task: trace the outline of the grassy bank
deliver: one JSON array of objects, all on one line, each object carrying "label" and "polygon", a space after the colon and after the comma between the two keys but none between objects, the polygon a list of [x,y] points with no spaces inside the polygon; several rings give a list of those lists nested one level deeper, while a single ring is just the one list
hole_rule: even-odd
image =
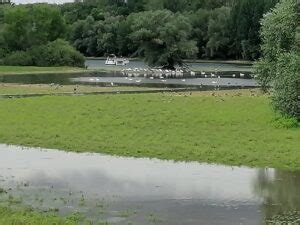
[{"label": "grassy bank", "polygon": [[0,84],[0,96],[3,95],[13,95],[40,94],[44,94],[75,93],[93,93],[121,91],[135,91],[152,90],[156,90],[156,88],[136,87],[123,86],[107,87],[103,87],[83,85],[65,85],[61,86],[53,85],[53,86],[45,84]]},{"label": "grassy bank", "polygon": [[41,74],[46,73],[44,74],[55,73],[74,73],[91,72],[83,68],[69,67],[44,67],[24,66],[0,66],[0,75],[20,74]]},{"label": "grassy bank", "polygon": [[213,93],[208,92],[188,94],[156,94],[91,96],[73,97],[48,97],[21,99],[2,99],[0,106],[0,142],[30,146],[36,146],[82,152],[99,152],[126,156],[147,157],[180,160],[264,167],[273,167],[294,170],[300,170],[300,128],[279,128],[274,121],[274,114],[266,96],[255,96],[249,91],[232,91]]},{"label": "grassy bank", "polygon": [[31,210],[27,209],[12,209],[8,207],[0,207],[0,225],[17,225],[15,224],[22,225],[68,225],[87,224],[89,223],[80,223],[80,218],[75,216],[71,216],[67,218],[59,217],[53,214],[47,213],[43,213],[35,212]]}]

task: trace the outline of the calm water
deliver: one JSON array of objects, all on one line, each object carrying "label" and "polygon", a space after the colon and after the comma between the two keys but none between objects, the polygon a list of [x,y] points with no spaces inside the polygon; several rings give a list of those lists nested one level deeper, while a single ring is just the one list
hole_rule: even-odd
[{"label": "calm water", "polygon": [[[216,77],[220,76],[220,78],[211,78],[208,72],[207,78],[200,73],[192,78],[188,76],[183,78],[176,79],[172,78],[166,79],[150,79],[150,77],[146,78],[143,74],[139,74],[143,77],[135,77],[127,79],[121,72],[114,71],[108,72],[99,72],[68,74],[39,74],[17,75],[0,75],[0,83],[10,83],[33,84],[57,84],[66,85],[81,84],[86,85],[109,86],[113,83],[115,85],[133,86],[156,87],[183,88],[188,87],[196,87],[203,86],[207,88],[223,87],[227,88],[256,87],[258,86],[257,82],[253,79],[251,79],[251,66],[243,66],[231,64],[201,63],[196,63],[194,64],[190,64],[191,68],[203,69],[203,71],[214,71]],[[87,60],[86,65],[91,69],[101,68],[105,67],[105,60]],[[146,65],[142,62],[138,61],[134,61],[126,67],[121,68],[125,68],[129,67],[133,68],[137,67],[140,68],[146,68]],[[242,78],[239,76],[241,72],[246,76]],[[235,78],[232,77],[234,73]]]},{"label": "calm water", "polygon": [[97,154],[87,154],[67,153],[53,150],[31,149],[12,146],[0,145],[0,187],[11,188],[10,194],[17,198],[22,196],[22,202],[40,209],[47,209],[51,208],[63,215],[77,211],[95,221],[109,221],[118,224],[127,224],[131,221],[135,224],[160,224],[181,225],[185,224],[198,225],[259,225],[266,219],[286,211],[295,210],[300,210],[300,172],[288,172],[272,169],[255,169],[201,164],[194,162],[190,163],[145,159],[124,158]]},{"label": "calm water", "polygon": [[[250,65],[233,64],[217,63],[211,62],[213,63],[187,63],[188,68],[206,71],[215,71],[216,68],[219,71],[232,71],[251,72],[252,70],[252,66]],[[93,59],[88,59],[85,64],[88,68],[93,69],[102,68],[106,66],[105,64],[105,60]],[[122,68],[148,68],[148,66],[142,61],[130,61],[130,63]]]}]

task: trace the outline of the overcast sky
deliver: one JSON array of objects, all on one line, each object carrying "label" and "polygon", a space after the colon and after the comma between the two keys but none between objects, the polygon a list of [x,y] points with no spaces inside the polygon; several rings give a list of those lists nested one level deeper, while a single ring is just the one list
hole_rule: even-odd
[{"label": "overcast sky", "polygon": [[33,3],[42,2],[46,3],[44,2],[53,3],[63,3],[68,2],[72,2],[75,0],[12,0],[13,3],[19,4],[22,3],[20,4]]}]

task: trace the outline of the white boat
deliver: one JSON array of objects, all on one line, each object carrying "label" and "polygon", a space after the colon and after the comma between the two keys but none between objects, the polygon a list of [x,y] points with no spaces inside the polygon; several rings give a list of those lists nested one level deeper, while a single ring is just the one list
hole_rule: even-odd
[{"label": "white boat", "polygon": [[119,58],[112,54],[113,55],[109,55],[106,60],[105,65],[109,65],[124,66],[128,64],[129,62],[129,60],[124,58]]}]

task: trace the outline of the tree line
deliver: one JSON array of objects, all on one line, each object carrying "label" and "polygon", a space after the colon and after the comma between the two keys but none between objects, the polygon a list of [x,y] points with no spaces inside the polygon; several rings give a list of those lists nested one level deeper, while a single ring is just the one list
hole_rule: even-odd
[{"label": "tree line", "polygon": [[34,46],[44,45],[59,39],[63,39],[67,41],[77,50],[84,55],[96,57],[114,53],[121,56],[132,57],[141,56],[151,65],[158,65],[172,68],[176,64],[182,64],[182,58],[215,59],[236,59],[253,60],[258,58],[260,54],[260,39],[259,35],[260,21],[264,14],[277,4],[277,0],[126,0],[84,0],[64,4],[59,6],[40,4],[21,6],[8,6],[0,8],[0,57],[6,57],[10,54],[15,54],[13,59],[20,58],[14,53],[20,51],[26,52]]},{"label": "tree line", "polygon": [[[146,42],[154,48],[162,48],[166,54],[170,53],[169,42],[171,38],[184,42],[189,42],[188,46],[175,45],[179,48],[178,57],[192,57],[210,59],[238,59],[253,60],[258,58],[260,53],[260,39],[259,35],[260,21],[264,14],[277,4],[277,0],[146,0],[128,0],[126,4],[121,0],[85,0],[81,2],[66,4],[62,6],[62,12],[67,22],[70,26],[69,40],[73,43],[75,47],[87,56],[102,56],[108,53],[113,53],[125,56],[134,56],[138,54],[144,54],[148,59],[153,57],[152,53],[147,54],[145,43]],[[188,47],[184,55],[180,50],[181,47]],[[148,18],[155,18],[155,21],[147,23]],[[162,31],[171,32],[166,35],[162,36]],[[186,24],[182,28],[182,23]],[[139,23],[144,20],[143,24]]]}]

